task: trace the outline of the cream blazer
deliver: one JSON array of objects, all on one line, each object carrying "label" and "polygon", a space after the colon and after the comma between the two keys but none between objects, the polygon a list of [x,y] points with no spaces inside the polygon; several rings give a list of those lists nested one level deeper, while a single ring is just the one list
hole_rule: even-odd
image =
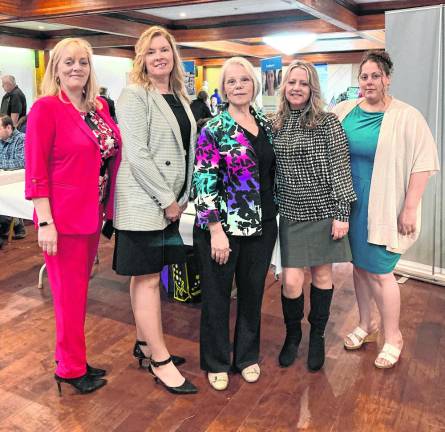
[{"label": "cream blazer", "polygon": [[[385,245],[387,250],[397,253],[404,253],[419,237],[421,222],[421,203],[417,210],[417,225],[415,234],[407,236],[399,233],[397,227],[397,218],[403,207],[411,173],[429,171],[431,176],[439,170],[439,163],[436,143],[424,118],[418,110],[404,102],[393,98],[384,115],[379,135],[375,157],[371,183],[368,212],[368,242],[380,245]],[[333,112],[337,114],[341,122],[356,105],[361,103],[364,99],[345,101],[334,107]]]},{"label": "cream blazer", "polygon": [[163,230],[170,222],[165,218],[164,209],[177,199],[187,174],[187,184],[185,193],[178,204],[182,205],[188,202],[194,162],[196,139],[196,123],[187,101],[181,100],[191,124],[191,128],[188,161],[188,170],[186,174],[185,151],[182,144],[181,132],[175,116],[164,97],[157,90],[149,91],[140,86],[132,84],[123,90],[116,104],[116,111],[122,138],[122,161],[118,172],[116,184],[114,227],[121,230],[142,231]]}]

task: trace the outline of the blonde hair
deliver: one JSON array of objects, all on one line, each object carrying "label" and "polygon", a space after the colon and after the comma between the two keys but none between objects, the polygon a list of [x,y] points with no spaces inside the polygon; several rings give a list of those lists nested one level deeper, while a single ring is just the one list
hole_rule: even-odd
[{"label": "blonde hair", "polygon": [[279,97],[279,103],[274,128],[277,129],[281,128],[290,114],[290,106],[288,101],[286,98],[286,85],[289,79],[290,73],[297,68],[303,69],[307,73],[310,92],[310,96],[308,101],[302,112],[300,119],[300,123],[302,127],[311,129],[316,127],[326,114],[324,110],[324,103],[321,97],[321,92],[319,80],[317,72],[312,63],[300,60],[294,60],[288,67],[285,74],[280,88]]},{"label": "blonde hair", "polygon": [[154,86],[147,71],[145,61],[145,57],[149,50],[149,48],[153,38],[160,36],[164,37],[168,42],[172,49],[173,55],[173,68],[170,74],[170,81],[169,79],[170,90],[179,95],[188,102],[190,100],[185,87],[185,76],[180,57],[177,48],[175,39],[167,30],[160,26],[153,26],[142,33],[135,46],[135,58],[133,64],[133,68],[130,74],[130,78],[133,83],[138,84],[149,90],[153,90]]},{"label": "blonde hair", "polygon": [[232,57],[225,61],[222,67],[220,77],[220,81],[221,97],[223,101],[227,101],[227,96],[225,90],[225,78],[226,72],[229,67],[233,65],[238,65],[243,66],[251,79],[252,79],[254,87],[251,102],[255,100],[258,95],[260,88],[260,84],[255,74],[254,68],[250,62],[244,58],[240,57]]},{"label": "blonde hair", "polygon": [[83,91],[83,94],[86,107],[88,111],[103,107],[101,103],[97,98],[99,88],[97,82],[92,62],[92,50],[91,46],[86,40],[79,38],[66,38],[57,43],[52,51],[50,59],[47,66],[41,86],[41,96],[51,96],[58,95],[60,99],[64,101],[61,95],[61,91],[60,80],[57,75],[57,71],[58,65],[61,59],[62,51],[67,47],[71,45],[75,45],[86,52],[89,65],[90,65],[90,71],[88,79]]}]

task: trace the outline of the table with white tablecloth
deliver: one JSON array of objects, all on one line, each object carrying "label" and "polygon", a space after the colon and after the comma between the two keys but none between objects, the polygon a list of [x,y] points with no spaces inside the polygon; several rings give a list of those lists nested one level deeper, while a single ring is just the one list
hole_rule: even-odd
[{"label": "table with white tablecloth", "polygon": [[33,213],[33,206],[32,202],[25,199],[25,170],[8,171],[0,170],[0,215],[8,216],[31,220]]}]

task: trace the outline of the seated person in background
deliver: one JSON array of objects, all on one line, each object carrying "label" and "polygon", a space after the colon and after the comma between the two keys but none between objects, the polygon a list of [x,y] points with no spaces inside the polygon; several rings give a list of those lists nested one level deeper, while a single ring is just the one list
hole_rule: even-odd
[{"label": "seated person in background", "polygon": [[27,115],[21,117],[19,121],[17,123],[16,128],[19,132],[26,133]]},{"label": "seated person in background", "polygon": [[[9,116],[0,114],[0,169],[11,170],[24,168],[24,141],[25,135],[14,128],[12,120]],[[0,215],[0,237],[8,237],[9,228],[12,218]],[[22,220],[16,220],[14,228],[14,239],[24,238],[26,234],[25,228]]]},{"label": "seated person in background", "polygon": [[197,94],[197,99],[193,100],[190,106],[194,117],[197,122],[201,119],[206,118],[211,118],[212,116],[210,109],[207,103],[208,99],[208,95],[206,91],[202,90]]},{"label": "seated person in background", "polygon": [[0,169],[11,170],[24,168],[24,143],[25,135],[14,128],[12,118],[6,115],[0,114]]}]

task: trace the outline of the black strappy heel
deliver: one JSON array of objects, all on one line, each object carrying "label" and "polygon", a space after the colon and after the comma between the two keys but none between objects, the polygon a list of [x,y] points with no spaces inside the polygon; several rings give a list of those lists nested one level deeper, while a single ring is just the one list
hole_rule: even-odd
[{"label": "black strappy heel", "polygon": [[[145,346],[147,345],[146,341],[136,340],[133,351],[133,355],[139,362],[139,367],[146,369],[151,372],[150,362],[150,358],[145,355],[140,346]],[[172,355],[171,356],[172,361],[175,366],[179,366],[185,363],[186,359],[183,357]]]},{"label": "black strappy heel", "polygon": [[[185,379],[182,385],[175,387],[168,386],[168,385],[155,375],[154,378],[156,383],[162,384],[170,393],[181,395],[186,394],[194,394],[198,391],[197,387],[192,384],[189,380]],[[150,363],[152,368],[157,368],[161,366],[167,365],[168,363],[172,362],[172,357],[170,357],[163,361],[158,362],[150,358]]]}]

